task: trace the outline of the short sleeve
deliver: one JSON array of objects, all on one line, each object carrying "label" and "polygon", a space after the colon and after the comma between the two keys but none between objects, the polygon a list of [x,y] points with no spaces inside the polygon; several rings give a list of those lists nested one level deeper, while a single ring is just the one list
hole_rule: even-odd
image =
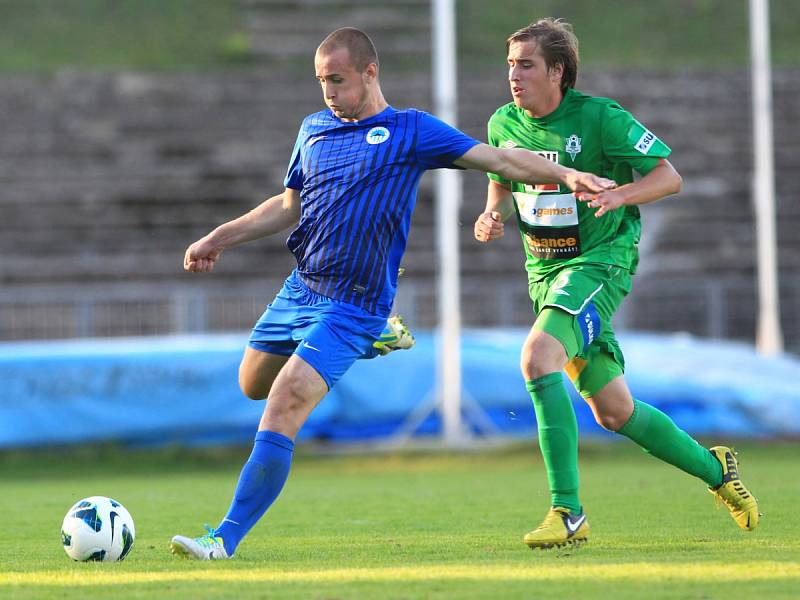
[{"label": "short sleeve", "polygon": [[[498,134],[497,129],[494,125],[494,117],[492,117],[487,124],[487,136],[488,144],[494,147],[500,147],[501,142]],[[491,180],[501,184],[506,187],[510,187],[512,182],[499,176],[499,175],[492,173],[487,173],[487,177]]]},{"label": "short sleeve", "polygon": [[284,187],[302,191],[304,176],[302,169],[302,163],[301,150],[305,137],[304,132],[305,128],[301,126],[293,149],[286,176],[284,180]]},{"label": "short sleeve", "polygon": [[480,142],[426,112],[418,111],[416,157],[424,169],[450,168],[458,168],[453,163]]},{"label": "short sleeve", "polygon": [[671,154],[671,150],[668,146],[630,114],[618,105],[609,105],[605,111],[602,126],[602,139],[604,152],[612,163],[623,163],[627,164],[640,174],[645,175],[651,171],[658,163],[659,159],[666,158]]}]

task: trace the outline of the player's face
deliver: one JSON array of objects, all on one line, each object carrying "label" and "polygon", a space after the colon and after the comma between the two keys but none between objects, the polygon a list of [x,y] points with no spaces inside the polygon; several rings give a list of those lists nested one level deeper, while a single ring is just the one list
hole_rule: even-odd
[{"label": "player's face", "polygon": [[327,54],[316,53],[315,62],[316,76],[321,86],[325,103],[334,113],[338,118],[349,121],[357,120],[364,111],[369,97],[369,84],[372,79],[372,64],[362,73],[358,72],[349,60],[349,51],[344,47]]},{"label": "player's face", "polygon": [[559,63],[549,70],[535,40],[512,42],[509,47],[507,60],[508,66],[508,76],[512,95],[515,105],[539,116],[540,110],[549,108],[554,101],[558,104],[561,96],[560,81],[563,69]]}]

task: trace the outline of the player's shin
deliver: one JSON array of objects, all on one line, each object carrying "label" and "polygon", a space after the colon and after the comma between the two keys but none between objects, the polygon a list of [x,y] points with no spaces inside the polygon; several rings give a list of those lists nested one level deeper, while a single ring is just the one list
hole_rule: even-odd
[{"label": "player's shin", "polygon": [[580,513],[581,507],[578,495],[579,478],[578,473],[578,436],[577,423],[572,403],[559,371],[526,382],[526,387],[530,394],[534,405],[538,426],[539,442],[547,472],[552,499],[552,506],[568,508],[571,512]]},{"label": "player's shin", "polygon": [[215,531],[214,535],[221,537],[228,556],[232,556],[241,540],[267,510],[279,495],[288,477],[293,453],[294,444],[292,440],[281,434],[269,431],[259,431],[256,436],[253,450],[242,470],[231,506],[226,516]]},{"label": "player's shin", "polygon": [[718,486],[722,481],[722,468],[719,462],[709,450],[702,446],[684,431],[679,428],[670,417],[654,407],[634,399],[634,409],[630,419],[616,432],[627,437],[639,445],[648,453],[684,471],[701,479],[711,487]]}]

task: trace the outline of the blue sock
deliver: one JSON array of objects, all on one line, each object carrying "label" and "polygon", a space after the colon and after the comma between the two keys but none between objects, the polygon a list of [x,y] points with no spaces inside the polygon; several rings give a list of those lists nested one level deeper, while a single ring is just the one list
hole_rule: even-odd
[{"label": "blue sock", "polygon": [[216,530],[214,535],[222,537],[227,555],[232,556],[241,540],[255,524],[271,505],[281,492],[289,473],[294,445],[292,440],[281,434],[265,430],[257,432],[253,450],[242,470],[231,506],[226,516]]}]

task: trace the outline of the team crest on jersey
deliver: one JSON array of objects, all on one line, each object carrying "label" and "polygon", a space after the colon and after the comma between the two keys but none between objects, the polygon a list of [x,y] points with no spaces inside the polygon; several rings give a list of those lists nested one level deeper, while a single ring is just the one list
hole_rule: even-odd
[{"label": "team crest on jersey", "polygon": [[384,127],[373,127],[367,132],[366,137],[366,142],[372,145],[380,144],[388,140],[390,136],[390,133],[388,129]]},{"label": "team crest on jersey", "polygon": [[581,139],[575,134],[571,134],[566,140],[565,150],[570,156],[573,162],[575,159],[577,154],[581,152]]}]

